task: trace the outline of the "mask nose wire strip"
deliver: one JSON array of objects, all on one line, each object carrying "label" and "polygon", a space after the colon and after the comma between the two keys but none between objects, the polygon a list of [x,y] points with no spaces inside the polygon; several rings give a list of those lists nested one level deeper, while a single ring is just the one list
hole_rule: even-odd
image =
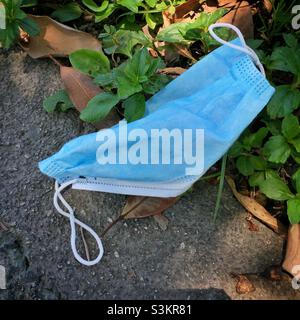
[{"label": "mask nose wire strip", "polygon": [[[247,45],[243,36],[240,30],[235,26],[231,24],[227,23],[216,23],[209,26],[208,30],[212,38],[213,38],[218,42],[222,44],[227,46],[245,53],[251,57],[253,61],[260,71],[265,78],[265,73],[264,68],[257,55],[253,49],[248,46]],[[215,28],[219,28],[220,27],[225,27],[230,29],[234,31],[238,36],[243,46],[239,46],[228,42],[220,38],[214,31]]]},{"label": "mask nose wire strip", "polygon": [[[71,247],[75,258],[82,264],[86,266],[91,266],[97,264],[101,259],[103,255],[104,251],[101,239],[99,237],[94,230],[79,220],[75,218],[73,209],[63,197],[61,193],[64,189],[70,185],[75,183],[77,180],[73,180],[65,183],[63,183],[60,187],[56,181],[55,184],[55,191],[53,200],[54,206],[58,212],[62,215],[70,219],[71,233]],[[91,235],[96,241],[99,251],[98,257],[93,260],[89,261],[82,258],[79,254],[76,247],[76,224],[80,226],[90,233]],[[59,205],[58,198],[68,211],[69,212],[65,212]]]}]

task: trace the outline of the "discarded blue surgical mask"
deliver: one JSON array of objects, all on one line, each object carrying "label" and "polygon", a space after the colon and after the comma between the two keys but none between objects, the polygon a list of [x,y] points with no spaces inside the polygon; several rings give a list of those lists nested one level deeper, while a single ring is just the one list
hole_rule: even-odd
[{"label": "discarded blue surgical mask", "polygon": [[[189,189],[229,148],[267,103],[274,93],[274,89],[265,78],[264,70],[255,52],[247,46],[239,29],[229,24],[218,23],[210,26],[209,31],[212,37],[224,45],[213,51],[147,101],[145,118],[130,123],[126,126],[122,122],[112,128],[79,137],[69,142],[57,153],[39,164],[40,171],[56,180],[56,190],[54,198],[54,205],[61,214],[70,218],[71,228],[71,246],[76,259],[86,265],[93,265],[101,260],[103,253],[103,247],[100,239],[94,231],[74,217],[74,211],[61,195],[61,191],[71,184],[74,189],[91,190],[124,194],[163,197],[175,197]],[[175,143],[167,147],[168,159],[172,158],[173,162],[153,162],[151,157],[162,159],[166,152],[162,143],[155,151],[150,149],[153,130],[166,130],[170,133],[176,131],[185,142],[184,130],[189,130],[189,141],[186,146],[182,144],[180,150],[175,148]],[[78,224],[90,232],[97,242],[100,251],[96,260],[86,261],[77,252],[75,243],[76,233],[74,224]],[[227,27],[233,29],[239,37],[230,43],[219,38],[213,30],[218,27]],[[143,151],[148,155],[140,163],[135,156],[134,161],[128,161],[128,153],[131,149]],[[135,139],[126,139],[137,130],[143,131],[136,148]],[[185,147],[190,150],[189,159],[194,161],[181,161]],[[111,162],[107,162],[107,155],[102,147],[104,144],[111,153]],[[66,212],[59,206],[58,198],[67,210]],[[198,154],[197,147],[202,146]],[[122,131],[126,127],[127,133]]]}]

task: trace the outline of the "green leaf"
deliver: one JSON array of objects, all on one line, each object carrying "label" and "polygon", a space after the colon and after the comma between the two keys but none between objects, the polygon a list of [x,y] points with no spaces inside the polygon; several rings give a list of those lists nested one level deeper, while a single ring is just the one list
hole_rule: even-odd
[{"label": "green leaf", "polygon": [[300,169],[299,169],[293,174],[292,178],[296,186],[296,189],[297,193],[300,193]]},{"label": "green leaf", "polygon": [[97,13],[105,11],[108,8],[109,2],[110,1],[106,0],[102,1],[101,5],[100,6],[96,4],[93,0],[82,0],[82,3],[87,7],[94,12],[98,12]]},{"label": "green leaf", "polygon": [[288,85],[281,85],[283,86],[278,86],[275,93],[271,99],[267,107],[267,108],[268,113],[272,119],[278,118],[279,117],[283,117],[291,113],[300,106],[300,91],[293,87]]},{"label": "green leaf", "polygon": [[146,3],[152,8],[154,8],[156,5],[158,1],[159,0],[145,0]]},{"label": "green leaf", "polygon": [[150,47],[151,43],[149,39],[145,36],[143,32],[139,31],[134,31],[119,29],[121,30],[115,31],[113,27],[112,32],[101,35],[103,47],[106,49],[104,51],[108,54],[114,54],[116,53],[123,54],[129,57],[132,57],[132,53],[133,49],[137,44],[141,44],[143,46]]},{"label": "green leaf", "polygon": [[264,122],[271,133],[273,135],[277,135],[281,134],[281,129],[282,121],[278,119],[274,120],[266,120],[268,121],[263,120],[263,122]]},{"label": "green leaf", "polygon": [[109,86],[115,87],[114,81],[115,81],[112,71],[108,73],[100,74],[95,77],[94,82],[100,86],[104,87]]},{"label": "green leaf", "polygon": [[73,2],[71,2],[52,12],[51,16],[56,19],[57,19],[61,22],[66,22],[71,21],[77,19],[81,16],[82,12],[82,11],[79,5]]},{"label": "green leaf", "polygon": [[20,22],[21,21],[26,18],[27,14],[26,16],[25,12],[18,7],[15,7],[14,10],[13,15],[14,13],[14,18],[13,16],[12,20]]},{"label": "green leaf", "polygon": [[267,179],[274,178],[272,179],[277,179],[281,180],[281,179],[277,171],[271,169],[267,169],[265,172],[265,178]]},{"label": "green leaf", "polygon": [[114,77],[116,81],[118,90],[118,95],[121,99],[125,99],[135,93],[137,93],[143,90],[141,83],[147,82],[147,72],[151,65],[152,58],[148,52],[149,51],[145,48],[138,51],[133,55],[132,59],[127,60],[125,63],[121,64],[118,68],[114,69]]},{"label": "green leaf", "polygon": [[248,135],[244,137],[244,138],[242,141],[243,145],[249,147],[249,151],[252,148],[257,148],[261,147],[263,141],[267,135],[269,130],[267,128],[263,127],[256,132]]},{"label": "green leaf", "polygon": [[87,107],[82,111],[80,115],[80,119],[87,122],[95,122],[101,120],[103,120],[109,113],[114,106],[119,102],[119,98],[115,95],[111,93],[103,92],[91,99],[87,105]]},{"label": "green leaf", "polygon": [[270,69],[283,71],[290,72],[298,76],[300,75],[300,58],[299,60],[300,52],[300,48],[280,47],[276,47],[271,56],[271,62],[269,66]]},{"label": "green leaf", "polygon": [[147,82],[142,85],[145,92],[146,93],[153,95],[167,85],[171,80],[171,79],[169,76],[161,74],[157,74],[153,76]]},{"label": "green leaf", "polygon": [[38,4],[38,0],[23,0],[21,4],[21,7],[30,7],[34,6]]},{"label": "green leaf", "polygon": [[236,162],[236,166],[238,170],[242,175],[247,176],[251,175],[254,173],[254,169],[251,161],[249,156],[241,156],[237,158]]},{"label": "green leaf", "polygon": [[265,173],[261,171],[260,172],[256,172],[252,175],[249,177],[248,181],[250,186],[253,187],[259,186],[261,182],[263,182],[265,179]]},{"label": "green leaf", "polygon": [[88,49],[80,49],[68,55],[72,66],[81,72],[90,75],[94,77],[101,73],[106,73],[110,71],[110,63],[107,57],[101,52]]},{"label": "green leaf", "polygon": [[297,48],[298,42],[297,38],[292,34],[290,33],[288,34],[283,34],[283,37],[287,45],[292,48]]},{"label": "green leaf", "polygon": [[294,198],[294,196],[291,192],[286,184],[280,179],[273,178],[269,178],[262,182],[261,182],[259,186],[261,191],[262,192],[269,198],[275,200],[281,201],[290,199]]},{"label": "green leaf", "polygon": [[123,103],[123,108],[125,109],[125,113],[124,114],[127,121],[130,122],[137,120],[143,117],[145,113],[145,108],[146,106],[144,94],[138,93],[134,95],[133,95],[125,100]]},{"label": "green leaf", "polygon": [[0,31],[0,44],[5,48],[9,48],[16,40],[19,36],[19,27],[18,23],[14,22],[10,23],[7,23],[6,25],[6,29],[2,30],[1,28]]},{"label": "green leaf", "polygon": [[282,132],[284,136],[287,140],[290,140],[297,136],[300,132],[300,128],[298,118],[295,116],[291,114],[285,117],[282,122]]},{"label": "green leaf", "polygon": [[233,158],[238,157],[244,150],[243,144],[238,141],[236,141],[231,147],[228,152],[228,156],[232,157]]},{"label": "green leaf", "polygon": [[285,163],[288,158],[290,155],[291,151],[290,147],[283,136],[279,135],[275,136],[273,136],[269,138],[269,139],[265,144],[263,148],[263,152],[264,154],[270,162],[279,163]]},{"label": "green leaf", "polygon": [[189,41],[185,39],[185,35],[188,28],[188,23],[184,22],[180,22],[178,23],[174,23],[160,31],[157,36],[158,41],[164,41],[172,43],[180,43],[187,44],[190,42]]},{"label": "green leaf", "polygon": [[254,50],[258,49],[263,43],[264,42],[263,40],[255,39],[248,39],[246,42],[248,46]]},{"label": "green leaf", "polygon": [[64,90],[60,90],[43,100],[43,107],[46,111],[50,113],[55,111],[58,108],[62,111],[64,112],[71,108],[73,108],[73,105],[66,91]]},{"label": "green leaf", "polygon": [[143,89],[139,81],[137,76],[134,74],[129,74],[125,72],[121,69],[117,69],[115,70],[114,71],[114,78],[115,78],[118,90],[118,95],[120,99],[125,99],[132,95],[133,94],[137,93],[143,90]]},{"label": "green leaf", "polygon": [[297,152],[300,152],[300,137],[293,139],[289,141],[295,148]]},{"label": "green leaf", "polygon": [[203,38],[207,34],[209,26],[214,23],[222,17],[227,11],[226,9],[219,9],[211,13],[201,12],[198,18],[191,22],[190,23],[184,22],[175,23],[165,28],[158,34],[157,39],[161,41],[164,41],[172,43],[180,43],[187,44],[191,41],[197,40]]},{"label": "green leaf", "polygon": [[291,154],[292,157],[294,161],[298,164],[300,164],[300,153],[292,149]]},{"label": "green leaf", "polygon": [[121,6],[125,7],[131,11],[135,13],[138,13],[138,8],[141,3],[142,3],[142,0],[134,0],[136,1],[128,0],[117,0],[117,4],[121,5]]},{"label": "green leaf", "polygon": [[20,22],[20,27],[24,30],[31,36],[37,36],[40,32],[40,28],[38,24],[35,21],[28,17],[27,17]]},{"label": "green leaf", "polygon": [[110,16],[116,9],[116,7],[114,3],[110,3],[104,11],[98,12],[95,15],[95,22],[98,23],[104,20]]},{"label": "green leaf", "polygon": [[151,13],[149,13],[145,15],[145,18],[146,22],[150,29],[154,30],[156,26],[156,22]]},{"label": "green leaf", "polygon": [[300,223],[300,200],[298,199],[291,199],[287,201],[287,212],[289,220],[291,224],[296,224]]},{"label": "green leaf", "polygon": [[256,170],[261,171],[266,169],[267,165],[267,164],[266,160],[259,156],[250,155],[249,157],[253,168]]}]

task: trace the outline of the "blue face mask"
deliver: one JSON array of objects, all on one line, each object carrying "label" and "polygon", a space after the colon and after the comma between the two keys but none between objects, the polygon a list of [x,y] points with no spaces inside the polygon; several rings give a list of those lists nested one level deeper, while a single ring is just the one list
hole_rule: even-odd
[{"label": "blue face mask", "polygon": [[[163,197],[174,197],[184,192],[208,170],[229,148],[267,103],[275,91],[265,78],[264,71],[254,51],[247,46],[239,30],[232,25],[219,23],[209,27],[210,34],[223,45],[209,54],[151,98],[147,103],[145,117],[127,125],[123,122],[109,129],[79,137],[65,144],[59,152],[39,164],[40,170],[57,181],[54,202],[55,206],[60,213],[70,218],[72,230],[71,242],[73,251],[77,260],[86,265],[93,265],[99,261],[104,253],[100,238],[87,226],[75,219],[73,210],[63,198],[60,192],[69,185],[76,189],[92,190],[124,194]],[[98,243],[100,251],[99,255],[94,261],[87,261],[81,258],[75,248],[75,223],[79,224],[92,233]],[[166,156],[165,145],[161,143],[154,151],[150,148],[154,130],[165,130],[179,135],[185,141],[184,130],[189,130],[187,145],[182,144],[182,149],[175,148],[175,143],[170,143],[166,159],[172,158],[171,162],[161,160]],[[240,36],[235,40],[228,43],[219,38],[212,30],[217,27],[230,27]],[[127,161],[131,150],[134,155],[134,149],[138,153],[148,150],[148,154],[141,160],[140,156],[133,157],[132,161]],[[189,161],[181,161],[184,147],[189,149]],[[137,129],[142,131],[137,145],[135,140]],[[67,209],[67,213],[58,205],[58,198]],[[200,153],[196,150],[201,144]],[[127,139],[133,133],[134,138]],[[153,162],[154,157],[158,162]]]}]

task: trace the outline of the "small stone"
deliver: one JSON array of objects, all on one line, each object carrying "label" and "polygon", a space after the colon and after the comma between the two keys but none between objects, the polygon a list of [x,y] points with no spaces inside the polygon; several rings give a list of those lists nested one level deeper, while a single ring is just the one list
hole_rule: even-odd
[{"label": "small stone", "polygon": [[180,249],[183,250],[185,249],[185,243],[183,241],[180,245]]},{"label": "small stone", "polygon": [[116,250],[114,253],[114,254],[116,258],[119,258],[119,254]]},{"label": "small stone", "polygon": [[110,224],[111,223],[114,221],[109,217],[108,216],[107,220]]}]

